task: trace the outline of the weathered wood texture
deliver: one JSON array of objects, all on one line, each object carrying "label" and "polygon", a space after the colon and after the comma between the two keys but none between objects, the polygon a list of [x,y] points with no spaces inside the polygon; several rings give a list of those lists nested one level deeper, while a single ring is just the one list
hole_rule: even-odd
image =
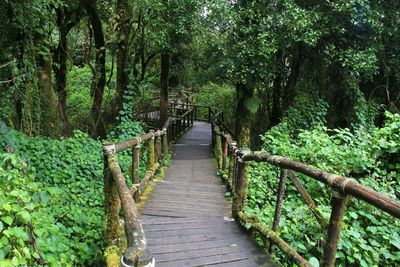
[{"label": "weathered wood texture", "polygon": [[141,219],[146,235],[149,249],[154,255],[157,266],[276,266],[270,262],[266,253],[257,245],[248,232],[231,219],[231,207],[224,195],[226,190],[220,178],[216,176],[214,166],[210,157],[211,153],[211,132],[209,123],[195,122],[194,126],[174,147],[174,154],[172,162],[164,181],[158,183],[141,211]]}]

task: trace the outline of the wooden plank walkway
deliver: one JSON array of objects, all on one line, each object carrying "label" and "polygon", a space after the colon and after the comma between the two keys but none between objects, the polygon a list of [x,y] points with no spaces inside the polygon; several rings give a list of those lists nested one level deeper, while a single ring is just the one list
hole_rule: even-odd
[{"label": "wooden plank walkway", "polygon": [[266,253],[260,248],[246,231],[231,219],[230,213],[231,207],[224,195],[225,188],[221,180],[215,173],[214,165],[211,159],[210,145],[211,141],[211,131],[209,123],[195,122],[194,126],[174,147],[174,157],[166,175],[165,180],[158,183],[141,210],[141,217],[148,242],[148,247],[155,257],[157,266],[233,266],[277,266],[270,262]]}]

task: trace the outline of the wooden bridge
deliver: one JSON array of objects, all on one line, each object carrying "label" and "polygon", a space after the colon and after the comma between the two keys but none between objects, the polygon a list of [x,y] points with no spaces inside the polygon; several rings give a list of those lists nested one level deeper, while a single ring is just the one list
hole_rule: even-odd
[{"label": "wooden bridge", "polygon": [[255,242],[251,236],[232,219],[230,205],[224,194],[227,190],[220,177],[217,176],[211,156],[211,128],[209,123],[201,122],[195,122],[193,127],[175,144],[173,149],[174,153],[172,163],[167,172],[165,180],[157,184],[148,201],[144,204],[141,219],[145,231],[149,249],[155,258],[157,266],[273,266],[265,253]]},{"label": "wooden bridge", "polygon": [[[258,246],[249,231],[240,226],[239,222],[245,223],[270,243],[269,252],[274,253],[274,245],[291,257],[294,263],[300,266],[312,266],[309,262],[281,238],[277,232],[279,225],[287,177],[291,181],[316,219],[327,230],[322,261],[322,266],[334,266],[342,221],[346,206],[346,198],[351,196],[362,200],[400,219],[400,203],[369,188],[359,184],[356,180],[320,171],[301,163],[282,157],[269,154],[263,151],[252,151],[238,148],[223,121],[223,114],[211,108],[191,105],[180,107],[172,106],[175,117],[167,121],[162,130],[154,131],[119,144],[105,144],[103,148],[105,157],[104,172],[107,231],[105,237],[108,246],[121,244],[119,211],[121,204],[127,247],[117,266],[276,266],[264,249]],[[246,203],[247,178],[246,171],[249,161],[266,162],[281,168],[274,220],[271,228],[261,224],[253,215],[242,213]],[[332,188],[332,211],[329,222],[319,213],[311,197],[296,177],[294,172],[299,172],[323,183]],[[172,162],[163,181],[157,182],[154,189],[144,202],[139,214],[136,205],[149,182],[168,156],[172,144],[173,148]],[[129,188],[123,172],[118,164],[117,153],[132,148],[132,167],[129,174],[133,185]],[[139,174],[141,153],[147,153],[147,172],[142,178]],[[232,206],[225,197],[225,191],[233,191]],[[216,176],[216,168],[226,173],[221,177]],[[212,150],[216,161],[211,160]]]}]

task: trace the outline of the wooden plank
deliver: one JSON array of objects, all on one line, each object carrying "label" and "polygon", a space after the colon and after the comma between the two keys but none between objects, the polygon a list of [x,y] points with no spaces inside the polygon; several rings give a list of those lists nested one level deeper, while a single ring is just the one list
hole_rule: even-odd
[{"label": "wooden plank", "polygon": [[222,263],[234,263],[234,262],[248,259],[248,257],[247,253],[239,252],[236,252],[232,253],[212,256],[208,256],[196,258],[186,259],[169,262],[162,262],[161,266],[165,267],[188,266],[205,266],[213,264]]},{"label": "wooden plank", "polygon": [[236,246],[230,246],[228,247],[221,247],[215,248],[199,249],[188,251],[178,252],[166,253],[154,254],[157,259],[158,263],[175,261],[184,260],[188,260],[196,258],[215,256],[219,256],[229,254],[236,253],[234,254],[240,253],[244,256],[251,258],[254,252],[258,251],[252,251],[245,248],[240,247]]}]

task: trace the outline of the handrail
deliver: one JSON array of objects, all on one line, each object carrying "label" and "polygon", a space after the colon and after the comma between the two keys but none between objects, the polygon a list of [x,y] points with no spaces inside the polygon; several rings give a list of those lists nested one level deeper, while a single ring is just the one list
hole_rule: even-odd
[{"label": "handrail", "polygon": [[[117,144],[107,143],[103,144],[104,158],[104,185],[106,209],[106,219],[107,223],[106,234],[105,233],[107,246],[113,245],[119,238],[119,209],[121,204],[122,210],[122,214],[125,221],[124,225],[128,246],[121,259],[121,266],[150,266],[154,265],[154,259],[151,253],[148,249],[144,230],[139,219],[139,215],[135,204],[140,201],[139,197],[142,193],[158,168],[160,167],[159,160],[164,158],[169,152],[169,144],[175,141],[187,131],[192,126],[197,115],[197,108],[192,105],[186,105],[179,109],[179,114],[174,118],[169,117],[163,126],[162,130],[154,131],[135,137]],[[132,148],[132,167],[130,173],[132,180],[132,187],[128,188],[125,179],[118,162],[117,153],[127,150]],[[140,182],[139,176],[140,144],[147,143],[148,158],[146,174]],[[214,109],[208,107],[208,119],[211,120],[211,114],[214,114]]]},{"label": "handrail", "polygon": [[[350,196],[360,199],[397,218],[400,218],[400,202],[381,194],[366,186],[360,184],[354,179],[321,171],[300,162],[291,160],[285,157],[275,155],[271,155],[264,151],[254,151],[239,148],[229,132],[223,126],[223,121],[218,116],[214,116],[212,121],[214,153],[215,153],[218,167],[223,178],[226,182],[233,193],[232,214],[235,218],[251,225],[256,231],[265,236],[274,244],[287,254],[300,266],[311,266],[311,264],[277,234],[281,213],[285,191],[285,186],[287,177],[293,183],[312,213],[323,228],[327,228],[327,238],[324,249],[323,260],[323,266],[334,266],[336,255],[338,242],[340,238],[341,225],[346,207],[346,199]],[[265,162],[281,168],[281,173],[279,179],[279,187],[277,191],[277,199],[275,209],[274,220],[271,228],[262,225],[255,216],[244,215],[243,210],[246,204],[247,194],[247,179],[246,174],[248,165],[250,161],[261,162]],[[307,191],[297,178],[295,172],[301,173],[311,178],[324,183],[332,188],[332,195],[331,202],[332,210],[329,222],[328,223],[318,210],[315,203],[310,196]],[[269,250],[272,255],[275,250],[271,244]]]},{"label": "handrail", "polygon": [[[142,194],[149,182],[154,176],[163,161],[169,153],[170,143],[177,140],[183,133],[193,125],[193,109],[190,109],[177,118],[169,118],[164,125],[162,130],[152,131],[143,135],[134,137],[118,144],[108,143],[103,143],[104,165],[104,191],[105,195],[106,227],[105,237],[107,246],[113,246],[120,238],[119,230],[120,224],[119,214],[120,204],[122,207],[122,214],[125,222],[124,227],[128,245],[121,259],[121,266],[154,266],[155,260],[151,253],[148,249],[144,230],[140,221],[136,205],[140,200],[139,196]],[[117,157],[117,153],[128,149],[132,149],[132,161],[130,173],[132,181],[132,187],[128,188],[125,178],[121,170]],[[147,148],[148,156],[146,173],[141,181],[139,177],[140,145],[147,143]]]}]

